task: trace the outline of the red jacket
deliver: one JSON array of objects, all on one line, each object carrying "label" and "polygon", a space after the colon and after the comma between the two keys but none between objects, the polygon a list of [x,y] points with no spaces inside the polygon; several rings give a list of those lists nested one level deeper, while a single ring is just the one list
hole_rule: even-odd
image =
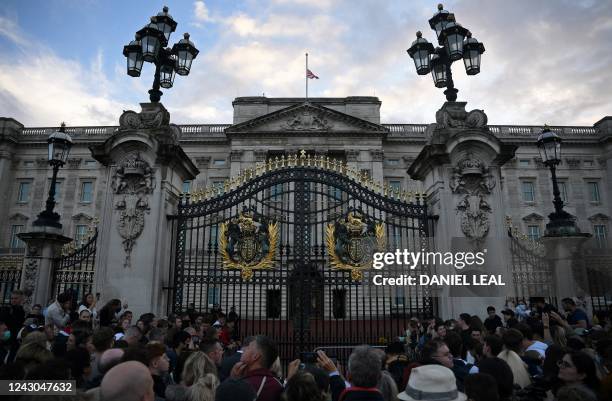
[{"label": "red jacket", "polygon": [[[256,401],[279,401],[283,390],[283,386],[270,370],[263,368],[248,372],[243,379],[250,384],[256,393],[259,392],[259,395],[256,399]],[[259,391],[263,381],[263,386],[260,392]]]}]

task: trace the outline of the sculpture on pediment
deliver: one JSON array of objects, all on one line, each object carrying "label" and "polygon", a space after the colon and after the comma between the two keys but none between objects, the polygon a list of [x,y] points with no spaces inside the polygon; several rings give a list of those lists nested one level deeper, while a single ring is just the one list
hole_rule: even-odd
[{"label": "sculpture on pediment", "polygon": [[455,102],[452,104],[447,104],[436,112],[436,120],[437,128],[484,128],[487,124],[488,120],[486,115],[483,110],[476,109],[469,112],[465,111],[465,102]]},{"label": "sculpture on pediment", "polygon": [[290,118],[282,128],[290,130],[302,131],[315,130],[330,130],[333,126],[323,115],[321,112],[316,114],[308,110],[304,110],[293,115]]},{"label": "sculpture on pediment", "polygon": [[119,130],[150,129],[169,125],[170,119],[170,113],[159,103],[150,104],[142,103],[142,111],[138,113],[132,110],[124,111],[119,120],[120,125]]},{"label": "sculpture on pediment", "polygon": [[469,153],[466,157],[457,163],[453,170],[449,185],[452,193],[463,195],[456,207],[457,213],[461,213],[461,228],[464,235],[468,238],[478,241],[482,240],[489,232],[490,225],[489,216],[492,210],[486,199],[495,185],[494,179],[490,169],[480,160]]},{"label": "sculpture on pediment", "polygon": [[120,235],[123,239],[123,244],[126,255],[124,267],[130,267],[131,263],[131,252],[136,240],[141,234],[144,228],[144,215],[149,212],[148,195],[152,193],[155,185],[154,176],[154,172],[147,162],[141,158],[139,153],[133,153],[121,163],[117,169],[113,178],[111,186],[118,199],[115,205],[115,209],[119,211],[119,217],[118,230]]}]

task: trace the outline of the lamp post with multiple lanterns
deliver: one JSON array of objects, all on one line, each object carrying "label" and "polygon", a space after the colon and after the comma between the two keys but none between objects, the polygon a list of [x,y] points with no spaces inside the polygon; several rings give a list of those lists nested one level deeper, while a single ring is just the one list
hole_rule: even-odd
[{"label": "lamp post with multiple lanterns", "polygon": [[438,4],[438,11],[429,21],[429,25],[436,33],[439,47],[434,48],[433,44],[424,39],[420,31],[416,33],[417,38],[407,51],[414,62],[418,75],[425,75],[431,72],[435,86],[439,88],[448,88],[444,91],[447,101],[456,101],[458,91],[454,86],[451,68],[453,62],[463,59],[467,75],[477,75],[480,71],[481,54],[485,51],[484,45],[471,36],[471,32],[456,22],[454,14],[443,9],[443,4]]},{"label": "lamp post with multiple lanterns", "polygon": [[48,162],[53,168],[53,173],[48,196],[46,203],[46,208],[38,215],[37,220],[33,222],[33,226],[44,226],[53,227],[61,229],[60,215],[54,211],[57,176],[59,170],[67,161],[73,142],[71,137],[66,132],[64,123],[62,123],[58,131],[50,135],[48,139]]},{"label": "lamp post with multiple lanterns", "polygon": [[185,33],[183,38],[170,48],[168,44],[171,33],[175,31],[177,24],[168,12],[168,7],[164,7],[163,11],[152,17],[150,23],[135,33],[135,39],[123,48],[123,54],[127,59],[127,74],[133,77],[140,77],[144,61],[155,64],[155,70],[153,86],[149,91],[150,101],[154,103],[159,102],[162,95],[160,88],[170,89],[173,85],[175,73],[184,76],[189,74],[192,63],[199,51],[189,39],[189,34]]}]

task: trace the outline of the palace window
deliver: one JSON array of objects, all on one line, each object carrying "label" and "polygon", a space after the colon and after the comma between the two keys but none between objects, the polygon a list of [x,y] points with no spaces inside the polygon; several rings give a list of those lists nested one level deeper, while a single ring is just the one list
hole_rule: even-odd
[{"label": "palace window", "polygon": [[191,181],[187,180],[185,181],[183,181],[182,188],[182,192],[185,193],[190,193],[191,191]]},{"label": "palace window", "polygon": [[590,202],[600,202],[600,198],[599,183],[595,181],[591,181],[587,183],[589,198]]},{"label": "palace window", "polygon": [[598,248],[606,248],[607,246],[607,232],[606,225],[602,224],[597,224],[593,226],[594,235],[597,245]]},{"label": "palace window", "polygon": [[541,235],[540,234],[540,226],[538,225],[530,225],[526,228],[528,228],[528,233],[527,233],[530,240],[535,241],[539,239]]},{"label": "palace window", "polygon": [[535,189],[534,182],[530,181],[523,181],[521,184],[523,199],[523,201],[528,202],[534,202],[535,200]]},{"label": "palace window", "polygon": [[93,200],[93,181],[82,181],[81,184],[80,202],[85,203],[91,203]]},{"label": "palace window", "polygon": [[522,167],[529,167],[530,165],[530,160],[528,159],[519,159],[519,166]]},{"label": "palace window", "polygon": [[87,240],[88,226],[86,225],[80,224],[75,226],[75,242],[77,246],[78,247],[82,246],[85,242]]},{"label": "palace window", "polygon": [[84,162],[85,166],[85,167],[92,168],[98,167],[97,166],[97,161],[93,160],[87,160]]},{"label": "palace window", "polygon": [[210,234],[209,239],[210,237],[209,245],[216,246],[218,243],[218,225],[215,224],[215,225],[210,226]]},{"label": "palace window", "polygon": [[29,201],[29,197],[31,188],[31,182],[29,181],[23,181],[19,183],[19,188],[18,197],[17,201],[21,203],[25,203]]},{"label": "palace window", "polygon": [[283,184],[281,183],[275,185],[270,188],[270,192],[271,200],[275,201],[279,201],[282,200],[283,188]]},{"label": "palace window", "polygon": [[400,161],[398,160],[400,159],[386,159],[386,164],[389,166],[398,166]]},{"label": "palace window", "polygon": [[18,238],[17,234],[21,233],[24,229],[24,225],[12,225],[11,227],[10,244],[10,248],[25,248],[25,244],[22,240]]},{"label": "palace window", "polygon": [[216,166],[224,166],[226,164],[226,160],[224,159],[214,159],[213,161],[213,165]]},{"label": "palace window", "polygon": [[[60,180],[56,181],[54,199],[56,203],[59,203],[61,199],[61,193],[62,181],[58,181]],[[51,180],[49,180],[49,189],[51,185]]]},{"label": "palace window", "polygon": [[400,286],[396,286],[395,288],[394,305],[398,307],[403,307],[405,304],[405,297],[404,288]]},{"label": "palace window", "polygon": [[560,196],[562,200],[565,204],[568,202],[568,197],[567,182],[563,181],[559,181],[558,184],[560,195]]},{"label": "palace window", "polygon": [[215,305],[216,305],[220,304],[221,294],[220,288],[214,287],[209,287],[207,295],[207,299],[208,307],[211,308]]}]

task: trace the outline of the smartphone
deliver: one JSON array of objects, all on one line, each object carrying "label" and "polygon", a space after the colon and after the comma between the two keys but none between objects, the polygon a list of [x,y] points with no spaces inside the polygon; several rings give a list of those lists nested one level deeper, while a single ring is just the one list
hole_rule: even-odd
[{"label": "smartphone", "polygon": [[317,361],[317,354],[314,352],[301,352],[300,355],[300,359],[302,363],[307,364],[315,364]]}]

